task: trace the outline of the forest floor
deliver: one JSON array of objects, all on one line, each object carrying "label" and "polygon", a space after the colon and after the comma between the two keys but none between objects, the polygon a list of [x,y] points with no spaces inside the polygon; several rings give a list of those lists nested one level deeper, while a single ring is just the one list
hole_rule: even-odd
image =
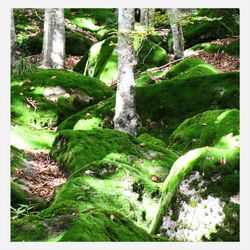
[{"label": "forest floor", "polygon": [[[196,58],[198,58],[209,64],[213,66],[217,69],[222,72],[231,72],[236,71],[235,69],[239,64],[240,60],[239,56],[228,55],[222,52],[218,53],[211,53],[201,50],[202,51],[198,51],[189,57]],[[73,69],[77,63],[81,60],[82,56],[67,55],[65,61],[65,68],[68,70],[73,70]],[[211,44],[220,45],[227,45],[237,39],[238,38],[228,38],[224,39],[217,39],[212,41]],[[41,60],[41,56],[39,55],[32,55],[34,56],[29,56],[27,59],[31,62],[37,63]],[[168,64],[164,69],[165,73],[166,72],[174,65],[168,63]],[[175,60],[174,59],[174,54],[170,53],[168,55],[170,62]]]},{"label": "forest floor", "polygon": [[49,154],[42,152],[32,152],[28,151],[27,153],[31,156],[27,163],[27,167],[23,169],[16,169],[12,177],[12,178],[16,178],[23,179],[27,181],[29,190],[31,195],[35,197],[39,197],[43,199],[48,202],[52,199],[54,192],[56,188],[66,182],[67,179],[65,174],[59,168],[56,162],[50,158]]}]

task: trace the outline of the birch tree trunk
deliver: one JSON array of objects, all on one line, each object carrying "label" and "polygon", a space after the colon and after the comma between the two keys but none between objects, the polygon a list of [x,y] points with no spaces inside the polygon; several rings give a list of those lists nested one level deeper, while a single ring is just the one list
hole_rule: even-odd
[{"label": "birch tree trunk", "polygon": [[11,63],[14,63],[16,59],[16,36],[14,22],[14,18],[13,9],[11,9]]},{"label": "birch tree trunk", "polygon": [[62,69],[64,68],[65,50],[65,34],[64,13],[64,9],[58,8],[52,8],[50,9],[45,9],[44,33],[43,41],[42,60],[41,67],[46,68],[55,68]]},{"label": "birch tree trunk", "polygon": [[140,21],[141,25],[145,26],[145,27],[149,28],[154,26],[154,19],[155,9],[153,8],[143,8],[141,9],[140,10]]},{"label": "birch tree trunk", "polygon": [[125,8],[120,8],[119,10],[118,21],[119,25],[118,30],[118,44],[117,48],[118,60],[118,83],[116,95],[116,101],[114,123],[114,129],[126,132],[135,136],[138,123],[138,116],[136,112],[135,97],[135,90],[134,67],[136,64],[136,60],[134,52],[133,43],[133,35],[135,19],[134,15],[135,13],[135,9]]},{"label": "birch tree trunk", "polygon": [[173,37],[173,42],[174,58],[177,59],[182,58],[184,55],[184,39],[183,35],[182,26],[181,27],[179,16],[178,16],[180,13],[178,9],[171,9],[173,8],[169,9],[168,10],[169,19]]}]

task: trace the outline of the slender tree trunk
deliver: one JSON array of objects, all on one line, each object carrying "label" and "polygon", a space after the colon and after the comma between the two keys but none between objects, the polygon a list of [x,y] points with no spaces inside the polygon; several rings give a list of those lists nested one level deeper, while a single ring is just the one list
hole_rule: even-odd
[{"label": "slender tree trunk", "polygon": [[138,116],[136,112],[135,97],[135,90],[134,67],[136,64],[136,60],[133,47],[133,36],[135,17],[134,18],[135,10],[136,9],[122,8],[119,11],[118,21],[119,25],[118,32],[118,44],[117,48],[118,60],[118,83],[116,95],[116,102],[114,122],[114,126],[115,130],[123,131],[136,136],[136,131],[138,124]]},{"label": "slender tree trunk", "polygon": [[155,9],[153,8],[141,8],[143,9],[139,9],[141,10],[140,17],[140,21],[141,25],[145,26],[145,27],[149,28],[154,26],[154,19]]},{"label": "slender tree trunk", "polygon": [[42,60],[41,67],[46,68],[57,68],[61,69],[64,68],[65,50],[65,34],[64,13],[64,9],[54,8],[49,9],[45,9],[44,35],[43,40]]},{"label": "slender tree trunk", "polygon": [[17,53],[16,52],[16,36],[14,22],[14,16],[13,9],[11,9],[11,63],[14,63],[15,62]]},{"label": "slender tree trunk", "polygon": [[179,16],[178,16],[180,13],[178,9],[168,9],[168,11],[169,19],[173,37],[173,47],[175,60],[183,57],[184,55],[184,39],[183,35],[182,26],[181,27]]}]

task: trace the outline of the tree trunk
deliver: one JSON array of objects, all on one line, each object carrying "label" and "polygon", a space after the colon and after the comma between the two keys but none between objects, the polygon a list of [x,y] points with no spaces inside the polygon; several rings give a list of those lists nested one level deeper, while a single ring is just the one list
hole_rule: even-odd
[{"label": "tree trunk", "polygon": [[141,26],[142,25],[146,27],[149,28],[154,26],[154,19],[155,9],[153,8],[149,9],[151,8],[143,8],[139,10],[141,10],[140,19]]},{"label": "tree trunk", "polygon": [[14,63],[16,59],[16,36],[15,32],[14,19],[13,9],[11,9],[11,63]]},{"label": "tree trunk", "polygon": [[118,32],[118,44],[117,48],[118,60],[118,83],[116,95],[116,101],[114,123],[114,129],[126,132],[135,136],[138,123],[138,116],[136,112],[135,97],[135,90],[134,67],[136,64],[136,59],[134,54],[133,43],[133,36],[135,17],[134,18],[135,11],[134,9],[125,8],[121,8],[119,11],[118,21],[119,25]]},{"label": "tree trunk", "polygon": [[65,50],[65,34],[64,13],[64,9],[54,8],[49,9],[45,9],[44,35],[43,39],[42,62],[41,67],[46,68],[57,68],[62,69],[64,68]]},{"label": "tree trunk", "polygon": [[180,13],[178,9],[168,9],[169,20],[172,32],[173,38],[173,42],[174,58],[177,59],[182,58],[184,55],[184,39],[183,35],[182,26],[181,27],[179,16],[178,16]]}]

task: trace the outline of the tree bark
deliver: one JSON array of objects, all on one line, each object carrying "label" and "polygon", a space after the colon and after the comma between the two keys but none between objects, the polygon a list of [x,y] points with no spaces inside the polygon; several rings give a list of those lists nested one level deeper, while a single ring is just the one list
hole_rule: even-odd
[{"label": "tree bark", "polygon": [[179,15],[180,13],[178,9],[168,9],[169,20],[172,32],[173,38],[173,42],[174,58],[177,59],[182,58],[184,55],[184,39],[183,34],[182,27],[180,23]]},{"label": "tree bark", "polygon": [[141,25],[145,26],[145,27],[149,28],[154,26],[154,19],[155,9],[153,8],[144,8],[140,9],[141,13],[140,14],[140,21]]},{"label": "tree bark", "polygon": [[119,11],[118,21],[119,25],[118,30],[118,44],[117,48],[118,60],[118,83],[116,95],[116,101],[114,123],[114,129],[126,132],[135,136],[138,125],[138,116],[136,112],[135,97],[135,90],[134,67],[136,64],[136,60],[134,52],[133,43],[133,36],[135,17],[134,18],[135,9],[125,8],[121,8]]},{"label": "tree bark", "polygon": [[65,50],[65,34],[64,13],[64,9],[54,8],[49,9],[45,9],[44,33],[43,41],[42,60],[41,67],[46,68],[57,68],[62,69],[64,68]]},{"label": "tree bark", "polygon": [[11,9],[11,63],[14,63],[15,62],[17,53],[16,52],[16,36],[14,22],[14,16],[13,9]]}]

